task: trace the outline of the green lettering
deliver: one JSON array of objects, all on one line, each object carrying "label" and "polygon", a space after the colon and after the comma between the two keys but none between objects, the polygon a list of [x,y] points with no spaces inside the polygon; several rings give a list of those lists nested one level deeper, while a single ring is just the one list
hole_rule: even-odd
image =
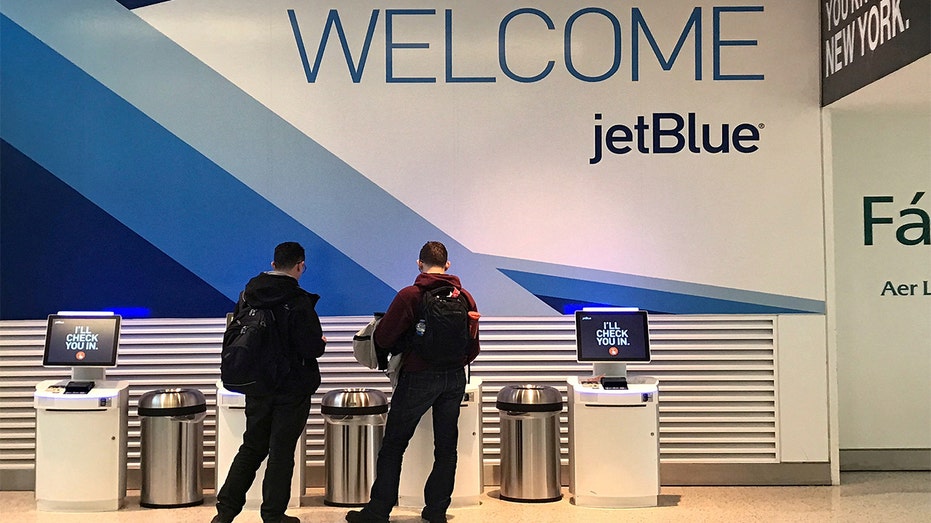
[{"label": "green lettering", "polygon": [[881,296],[885,296],[887,292],[893,293],[891,294],[893,295],[897,295],[895,288],[895,287],[891,281],[886,281],[882,291]]}]

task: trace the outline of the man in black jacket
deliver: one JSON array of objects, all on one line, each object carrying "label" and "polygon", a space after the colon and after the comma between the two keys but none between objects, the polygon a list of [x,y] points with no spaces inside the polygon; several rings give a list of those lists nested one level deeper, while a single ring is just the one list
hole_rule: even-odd
[{"label": "man in black jacket", "polygon": [[238,302],[234,314],[247,303],[253,307],[270,307],[275,312],[280,338],[290,352],[290,370],[270,395],[246,395],[246,429],[243,435],[243,443],[233,461],[225,482],[217,494],[217,514],[211,523],[229,523],[241,512],[248,491],[263,460],[268,457],[262,492],[261,517],[264,523],[300,523],[299,518],[284,514],[290,495],[290,486],[294,465],[294,450],[299,437],[304,437],[312,396],[320,385],[321,377],[316,359],[323,355],[326,341],[315,307],[319,297],[300,288],[297,281],[306,270],[305,251],[297,242],[285,242],[276,247],[271,271],[262,273],[249,281]]}]

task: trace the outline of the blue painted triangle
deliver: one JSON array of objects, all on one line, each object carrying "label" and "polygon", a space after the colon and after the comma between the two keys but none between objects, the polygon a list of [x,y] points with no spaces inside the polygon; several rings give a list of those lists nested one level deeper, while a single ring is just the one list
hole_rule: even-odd
[{"label": "blue painted triangle", "polygon": [[106,310],[118,312],[125,316],[193,317],[222,316],[234,307],[232,301],[24,155],[5,141],[0,141],[0,186],[0,264],[4,268],[0,277],[0,307],[3,319],[36,319],[61,310]]},{"label": "blue painted triangle", "polygon": [[[649,282],[661,282],[644,278],[644,285],[609,283],[509,269],[499,270],[560,313],[569,314],[583,307],[592,306],[635,307],[655,313],[690,314],[753,314],[818,313],[822,302],[795,301],[808,305],[812,308],[787,306],[779,303],[789,301],[784,297],[774,296],[757,293],[741,292],[730,289],[715,289],[721,296],[691,293],[692,287],[688,284],[662,281],[666,287],[682,287],[681,291],[649,286]],[[743,295],[748,299],[739,299]]]}]

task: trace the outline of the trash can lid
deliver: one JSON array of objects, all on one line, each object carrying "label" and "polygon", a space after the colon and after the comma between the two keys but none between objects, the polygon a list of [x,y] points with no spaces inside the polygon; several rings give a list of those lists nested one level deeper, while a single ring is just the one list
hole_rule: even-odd
[{"label": "trash can lid", "polygon": [[523,412],[556,412],[562,410],[563,402],[561,393],[555,388],[550,386],[525,384],[523,385],[508,385],[502,388],[497,396],[496,406],[499,410]]},{"label": "trash can lid", "polygon": [[165,388],[145,393],[138,399],[138,415],[143,416],[178,416],[206,412],[206,398],[198,389]]},{"label": "trash can lid", "polygon": [[337,389],[327,392],[322,399],[321,414],[348,415],[382,414],[388,411],[388,399],[384,393],[377,389],[357,388],[347,388],[343,389]]}]

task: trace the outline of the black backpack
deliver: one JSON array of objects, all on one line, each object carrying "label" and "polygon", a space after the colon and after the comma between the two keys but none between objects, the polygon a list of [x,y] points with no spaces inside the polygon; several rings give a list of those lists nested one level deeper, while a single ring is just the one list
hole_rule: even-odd
[{"label": "black backpack", "polygon": [[229,323],[224,333],[221,355],[221,379],[225,388],[237,392],[249,395],[265,395],[273,393],[282,379],[290,372],[290,359],[289,352],[280,334],[278,322],[287,322],[288,305],[284,304],[269,308],[252,307],[243,300],[239,311]]},{"label": "black backpack", "polygon": [[436,368],[451,368],[465,364],[471,338],[469,327],[469,303],[464,293],[451,285],[424,291],[422,296],[420,320],[414,325],[413,331],[410,335],[412,349],[426,362]]}]

